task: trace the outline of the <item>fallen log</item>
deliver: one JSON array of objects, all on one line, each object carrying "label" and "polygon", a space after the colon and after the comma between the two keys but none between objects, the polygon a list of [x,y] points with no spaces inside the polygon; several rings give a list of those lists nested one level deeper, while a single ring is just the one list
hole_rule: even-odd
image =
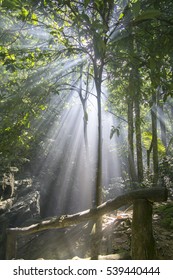
[{"label": "fallen log", "polygon": [[42,221],[36,224],[33,224],[27,227],[17,228],[11,228],[7,229],[7,234],[13,235],[25,235],[46,230],[51,229],[63,228],[78,224],[92,219],[96,219],[101,216],[107,213],[118,209],[123,206],[133,202],[138,199],[145,199],[151,202],[161,202],[167,200],[167,189],[163,187],[154,188],[146,189],[141,189],[128,192],[121,195],[112,200],[109,200],[96,208],[90,209],[71,215],[63,215],[59,217],[53,217]]}]

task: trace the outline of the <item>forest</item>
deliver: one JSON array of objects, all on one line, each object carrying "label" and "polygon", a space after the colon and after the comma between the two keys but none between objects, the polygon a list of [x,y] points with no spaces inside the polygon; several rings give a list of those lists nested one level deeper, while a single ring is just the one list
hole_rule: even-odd
[{"label": "forest", "polygon": [[146,259],[173,259],[173,79],[173,1],[169,0],[46,0],[0,0],[0,259],[89,259],[93,260],[104,259]]}]

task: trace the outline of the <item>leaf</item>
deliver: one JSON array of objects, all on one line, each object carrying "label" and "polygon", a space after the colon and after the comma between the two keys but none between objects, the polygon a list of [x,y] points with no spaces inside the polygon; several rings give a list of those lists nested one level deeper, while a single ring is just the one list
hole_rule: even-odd
[{"label": "leaf", "polygon": [[23,7],[22,6],[21,13],[22,17],[25,18],[28,16],[29,12],[28,10]]},{"label": "leaf", "polygon": [[39,107],[42,111],[46,110],[47,106],[43,105],[40,105]]},{"label": "leaf", "polygon": [[119,17],[119,21],[120,20],[124,17],[124,13],[121,13]]},{"label": "leaf", "polygon": [[47,6],[47,1],[45,0],[43,2],[44,6]]},{"label": "leaf", "polygon": [[33,12],[31,18],[32,20],[34,25],[37,25],[38,23],[38,18],[36,14],[34,13]]}]

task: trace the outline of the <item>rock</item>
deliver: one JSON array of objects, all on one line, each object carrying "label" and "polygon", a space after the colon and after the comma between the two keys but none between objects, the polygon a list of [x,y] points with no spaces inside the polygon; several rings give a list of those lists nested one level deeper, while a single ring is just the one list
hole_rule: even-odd
[{"label": "rock", "polygon": [[0,215],[1,215],[9,210],[11,209],[9,208],[11,208],[13,204],[13,200],[15,199],[12,198],[10,198],[4,201],[0,201]]},{"label": "rock", "polygon": [[25,182],[24,183],[20,185],[15,187],[15,195],[13,198],[9,198],[0,202],[0,259],[5,259],[6,241],[6,228],[20,227],[27,224],[32,224],[32,219],[36,218],[37,217],[41,218],[40,215],[40,192],[38,188],[38,184],[32,185]]}]

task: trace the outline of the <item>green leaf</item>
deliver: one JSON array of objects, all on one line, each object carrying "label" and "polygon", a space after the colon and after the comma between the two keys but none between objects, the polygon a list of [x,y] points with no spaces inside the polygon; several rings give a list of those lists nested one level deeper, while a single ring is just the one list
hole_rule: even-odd
[{"label": "green leaf", "polygon": [[124,13],[121,13],[119,17],[119,21],[120,20],[124,17]]},{"label": "green leaf", "polygon": [[43,2],[44,6],[47,6],[47,1],[45,0]]},{"label": "green leaf", "polygon": [[46,110],[47,106],[43,105],[40,105],[39,107],[42,111]]},{"label": "green leaf", "polygon": [[38,23],[38,18],[36,14],[34,13],[33,12],[31,18],[32,20],[34,25],[37,25]]},{"label": "green leaf", "polygon": [[21,12],[21,16],[22,14],[23,18],[26,18],[28,16],[29,12],[28,10],[23,7],[22,6]]}]

